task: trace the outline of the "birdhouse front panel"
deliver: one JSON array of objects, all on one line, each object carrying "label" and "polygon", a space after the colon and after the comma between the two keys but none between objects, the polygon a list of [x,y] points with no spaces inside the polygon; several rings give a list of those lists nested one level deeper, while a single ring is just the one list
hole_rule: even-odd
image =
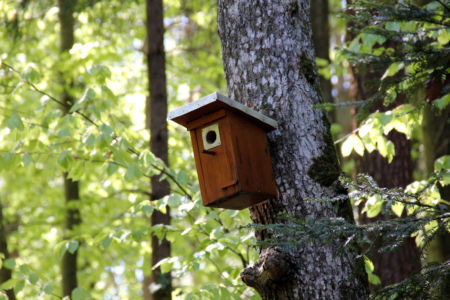
[{"label": "birdhouse front panel", "polygon": [[238,191],[238,175],[235,163],[234,154],[229,134],[230,130],[230,125],[227,121],[225,111],[220,111],[220,113],[213,114],[208,120],[203,120],[208,122],[191,130],[191,137],[199,178],[202,195],[203,203],[207,206],[220,199],[229,197]]},{"label": "birdhouse front panel", "polygon": [[205,206],[235,209],[241,209],[264,202],[277,195],[266,132],[276,129],[277,123],[273,120],[222,95],[215,93],[169,113],[169,119],[174,121],[186,127],[190,132],[203,202]]}]

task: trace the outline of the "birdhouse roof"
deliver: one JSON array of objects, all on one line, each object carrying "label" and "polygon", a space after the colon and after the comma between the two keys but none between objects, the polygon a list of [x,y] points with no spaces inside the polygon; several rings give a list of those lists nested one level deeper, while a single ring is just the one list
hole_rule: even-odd
[{"label": "birdhouse roof", "polygon": [[268,132],[274,130],[278,127],[278,123],[274,120],[250,108],[219,93],[216,92],[207,96],[169,112],[168,120],[171,120],[187,128],[188,123],[221,109],[226,108],[246,117],[265,128]]}]

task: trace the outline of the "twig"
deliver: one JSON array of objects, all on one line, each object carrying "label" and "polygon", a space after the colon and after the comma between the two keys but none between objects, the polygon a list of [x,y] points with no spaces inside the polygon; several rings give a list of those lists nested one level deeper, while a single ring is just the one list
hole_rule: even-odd
[{"label": "twig", "polygon": [[450,8],[440,0],[437,0],[437,2],[438,2],[443,6],[444,6],[445,9],[450,12]]},{"label": "twig", "polygon": [[346,139],[350,136],[359,131],[361,129],[359,128],[356,129],[348,134],[342,138],[335,141],[334,144],[337,144]]},{"label": "twig", "polygon": [[[49,94],[46,93],[38,89],[34,84],[29,81],[25,79],[22,80],[27,83],[29,85],[37,92],[48,97],[55,102],[66,108],[70,109],[72,107],[71,106],[63,102],[62,102]],[[78,111],[74,111],[81,116],[86,120],[92,124],[97,127],[99,127],[96,123],[84,114]],[[15,69],[11,66],[3,62],[2,65],[4,65],[12,70],[16,73],[20,75],[20,72]]]}]

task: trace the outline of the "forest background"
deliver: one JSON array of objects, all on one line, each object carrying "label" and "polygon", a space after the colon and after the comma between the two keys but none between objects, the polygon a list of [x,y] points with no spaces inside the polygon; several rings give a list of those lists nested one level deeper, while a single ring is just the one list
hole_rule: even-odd
[{"label": "forest background", "polygon": [[[219,210],[202,207],[190,140],[184,128],[169,122],[169,168],[149,151],[149,124],[147,68],[145,61],[149,46],[146,37],[146,3],[142,1],[109,1],[79,0],[73,7],[73,44],[64,49],[62,7],[63,2],[2,0],[0,4],[2,12],[0,90],[0,214],[1,288],[9,299],[45,298],[98,299],[136,299],[149,292],[148,298],[171,285],[166,281],[143,284],[157,266],[163,274],[170,272],[174,299],[261,299],[241,281],[240,271],[255,261],[258,255],[254,234],[238,228],[251,222],[248,211]],[[383,188],[404,187],[413,193],[424,186],[431,172],[450,168],[448,141],[434,142],[426,138],[437,131],[426,126],[426,109],[418,109],[415,114],[405,113],[417,108],[413,103],[395,103],[389,107],[377,106],[362,124],[355,118],[355,108],[346,104],[370,98],[370,90],[364,89],[362,83],[374,78],[354,70],[337,47],[346,47],[354,51],[389,51],[382,38],[368,34],[352,35],[346,20],[337,17],[348,6],[345,1],[319,1],[310,9],[324,101],[342,104],[342,108],[329,112],[333,136],[340,153],[342,169],[354,177],[358,172],[370,173]],[[173,109],[216,91],[227,94],[218,33],[216,1],[186,1],[164,1],[164,41],[167,82],[168,110]],[[402,281],[420,262],[416,245],[422,247],[420,233],[395,255],[382,258],[375,253],[366,259],[366,268],[373,289]],[[354,210],[360,224],[381,217],[383,201],[374,196],[363,201],[354,199]],[[151,263],[152,248],[150,235],[171,242],[171,255],[156,265]],[[441,262],[450,258],[444,239],[436,238],[428,247],[428,260]],[[438,185],[428,187],[426,200],[429,205],[448,204],[448,191]],[[158,175],[170,185],[171,194],[159,199],[152,198],[150,178]],[[432,120],[447,129],[449,97],[443,97],[434,102],[443,113]],[[149,219],[156,211],[167,212],[170,207],[171,225],[149,224]],[[397,75],[405,67],[399,64],[379,72],[386,77]],[[433,37],[441,46],[450,41],[450,32],[443,30]],[[71,263],[70,257],[75,257],[72,274],[63,274],[61,264]],[[398,217],[407,214],[403,205],[398,205],[392,210]],[[65,282],[75,276],[76,282],[69,292],[64,290]],[[78,181],[76,194],[68,195],[68,186]],[[397,24],[403,29],[410,25],[406,22]]]}]

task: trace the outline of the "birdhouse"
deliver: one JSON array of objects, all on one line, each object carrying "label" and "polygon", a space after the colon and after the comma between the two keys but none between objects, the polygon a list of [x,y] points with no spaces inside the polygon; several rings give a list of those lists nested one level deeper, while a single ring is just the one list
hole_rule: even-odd
[{"label": "birdhouse", "polygon": [[277,128],[278,122],[218,93],[214,93],[205,97],[174,110],[169,113],[169,119],[187,128],[190,133],[199,180],[203,202],[205,206],[240,210],[266,201],[277,195],[277,189],[275,184],[268,143],[267,133]]}]

